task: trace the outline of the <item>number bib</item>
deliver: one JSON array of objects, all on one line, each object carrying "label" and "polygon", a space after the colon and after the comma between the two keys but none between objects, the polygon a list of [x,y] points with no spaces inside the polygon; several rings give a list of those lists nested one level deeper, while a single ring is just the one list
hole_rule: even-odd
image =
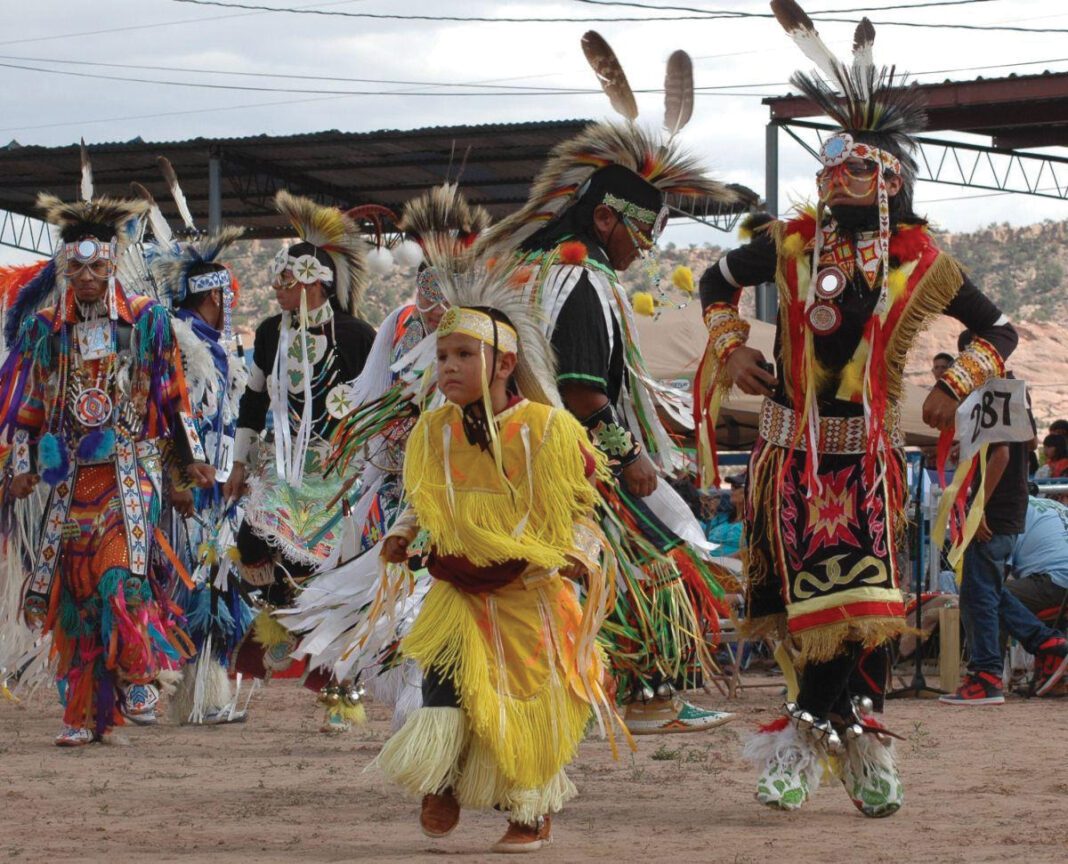
[{"label": "number bib", "polygon": [[972,393],[961,403],[956,415],[956,428],[960,443],[960,457],[963,463],[985,444],[1008,442],[1019,442],[1031,440],[1036,435],[1029,414],[1026,382],[1018,379],[992,378]]}]

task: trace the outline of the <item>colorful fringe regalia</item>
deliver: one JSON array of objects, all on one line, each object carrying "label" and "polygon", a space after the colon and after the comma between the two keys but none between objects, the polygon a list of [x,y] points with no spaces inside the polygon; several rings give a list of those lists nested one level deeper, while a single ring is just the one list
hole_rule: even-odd
[{"label": "colorful fringe regalia", "polygon": [[397,643],[413,622],[431,580],[421,571],[415,589],[360,647],[353,643],[353,632],[364,622],[378,588],[380,544],[403,509],[401,476],[408,437],[421,409],[436,393],[414,384],[433,363],[434,341],[425,339],[425,327],[413,304],[394,311],[381,325],[361,376],[353,382],[347,405],[358,406],[339,418],[334,440],[336,449],[327,470],[341,477],[360,477],[359,496],[348,515],[359,543],[358,556],[334,569],[321,573],[297,595],[292,606],[275,613],[282,625],[301,638],[291,655],[307,662],[308,670],[336,681],[359,680],[360,687],[343,688],[336,710],[351,708],[344,719],[359,721],[363,705],[350,704],[363,687],[375,700],[394,707],[394,728],[399,728],[408,713],[421,703],[419,666],[398,656]]},{"label": "colorful fringe regalia", "polygon": [[[700,675],[716,670],[708,646],[718,631],[725,585],[734,584],[729,574],[710,560],[711,549],[690,509],[663,479],[653,494],[643,499],[628,495],[621,480],[598,484],[602,505],[598,510],[602,529],[620,563],[616,607],[601,633],[623,699],[644,688],[677,682],[692,685]],[[529,282],[530,301],[543,311],[560,363],[559,384],[565,385],[577,375],[563,370],[583,365],[577,337],[579,329],[600,330],[622,345],[601,374],[615,401],[613,414],[625,422],[602,421],[591,428],[593,440],[617,467],[634,446],[644,450],[668,471],[681,466],[681,453],[664,428],[657,412],[661,408],[674,417],[684,416],[687,406],[676,392],[658,383],[646,372],[637,341],[633,311],[615,272],[583,243],[564,237],[561,245],[547,253],[530,255],[525,261],[538,274]],[[566,301],[583,293],[596,298],[597,316],[591,321]],[[615,375],[622,383],[617,390],[606,381]],[[621,369],[613,369],[618,357],[622,357]]]},{"label": "colorful fringe regalia", "polygon": [[308,308],[306,291],[302,286],[300,308],[295,312],[282,312],[263,321],[256,330],[251,373],[239,412],[235,460],[247,465],[253,445],[266,428],[268,415],[273,419],[273,445],[249,483],[251,491],[245,506],[245,520],[238,538],[244,580],[265,590],[269,603],[285,606],[292,598],[293,587],[315,573],[338,565],[344,539],[339,507],[342,479],[324,476],[337,409],[347,396],[349,382],[360,374],[374,338],[374,330],[354,314],[368,279],[365,248],[358,226],[343,212],[282,191],[276,197],[276,206],[289,220],[303,242],[279,251],[272,265],[272,278],[305,286],[319,283],[328,299],[316,308]]},{"label": "colorful fringe regalia", "polygon": [[[815,215],[806,211],[790,221],[769,223],[748,254],[726,259],[729,272],[757,266],[756,258],[770,261],[779,291],[780,316],[777,360],[781,390],[762,407],[759,438],[751,456],[747,495],[747,580],[750,587],[748,626],[753,633],[790,632],[803,660],[830,660],[846,640],[876,646],[905,628],[896,548],[905,524],[902,440],[897,406],[903,393],[902,372],[908,348],[933,317],[946,311],[971,326],[991,328],[1000,314],[967,283],[957,262],[936,248],[924,224],[895,226],[889,245],[888,301],[886,310],[855,321],[853,306],[864,301],[842,295],[843,325],[833,334],[821,334],[809,325],[805,302],[815,246]],[[698,376],[706,413],[699,417],[699,434],[709,456],[714,454],[715,406],[729,384],[722,375],[731,352],[744,342],[747,325],[736,316],[737,290],[733,299],[706,303],[706,320],[713,338]],[[830,222],[821,228],[820,267],[844,267],[852,280],[865,278],[863,266],[851,262],[878,259],[877,238],[855,240]]]},{"label": "colorful fringe regalia", "polygon": [[[513,821],[529,825],[545,814],[557,811],[577,792],[563,770],[573,758],[594,712],[611,724],[614,713],[601,686],[603,666],[594,641],[608,590],[598,555],[575,545],[597,497],[586,475],[596,463],[583,428],[564,411],[521,399],[495,417],[500,458],[466,440],[460,409],[452,403],[423,416],[412,431],[405,460],[404,485],[415,519],[399,521],[391,533],[412,539],[419,528],[427,533],[428,569],[435,579],[413,628],[400,645],[404,656],[417,661],[439,694],[415,712],[384,747],[376,763],[393,779],[416,796],[451,788],[463,807],[505,809]],[[587,566],[591,599],[585,611],[559,569],[577,561]]]},{"label": "colorful fringe regalia", "polygon": [[26,614],[43,622],[43,633],[50,633],[67,727],[101,734],[122,721],[123,686],[153,682],[163,671],[176,668],[191,648],[174,621],[180,610],[169,600],[164,586],[183,574],[166,539],[158,530],[163,463],[185,399],[180,357],[165,308],[145,297],[127,297],[120,284],[108,290],[114,315],[79,322],[73,292],[67,292],[60,304],[24,318],[12,351],[0,372],[0,433],[13,444],[8,467],[15,475],[36,470],[51,487],[39,546],[33,551],[24,603]]},{"label": "colorful fringe regalia", "polygon": [[216,467],[216,484],[207,489],[193,489],[195,518],[182,520],[175,514],[180,553],[195,586],[191,589],[183,581],[176,586],[175,600],[185,611],[186,629],[196,649],[196,661],[184,670],[182,681],[172,701],[171,712],[179,723],[201,723],[221,716],[221,709],[236,709],[236,694],[232,694],[227,671],[234,653],[251,624],[251,612],[239,590],[239,580],[229,554],[234,544],[234,532],[220,486],[227,478],[231,469],[239,399],[244,390],[248,372],[242,357],[233,350],[233,344],[222,339],[220,332],[186,309],[175,312],[175,333],[182,351],[194,424],[209,463]]},{"label": "colorful fringe regalia", "polygon": [[[778,290],[778,326],[775,347],[775,374],[761,408],[758,437],[750,458],[745,516],[747,596],[746,621],[750,634],[773,634],[793,645],[802,667],[799,685],[778,720],[759,729],[745,750],[759,767],[756,800],[778,809],[798,809],[816,789],[825,764],[831,765],[856,808],[870,818],[892,815],[904,804],[904,792],[889,734],[871,715],[884,698],[889,661],[884,645],[906,629],[898,563],[906,523],[903,440],[898,418],[906,353],[934,315],[950,314],[984,339],[998,342],[1002,358],[1015,346],[1015,333],[999,310],[968,281],[957,262],[936,248],[923,220],[912,212],[917,132],[926,124],[921,94],[916,88],[894,87],[894,69],[874,65],[874,26],[865,18],[855,30],[851,64],[833,56],[796,0],[772,0],[773,13],[795,42],[827,77],[799,72],[790,79],[841,127],[821,145],[817,210],[765,222],[749,244],[726,254],[701,277],[701,293],[710,340],[695,383],[699,451],[714,475],[716,411],[733,378],[727,364],[739,356],[751,370],[757,358],[741,353],[749,329],[736,310],[741,287],[775,280]],[[948,388],[940,402],[954,404]]]},{"label": "colorful fringe regalia", "polygon": [[[377,701],[394,707],[393,724],[398,729],[409,712],[419,705],[421,676],[415,662],[398,657],[397,644],[414,620],[431,579],[421,571],[415,589],[361,647],[353,645],[353,632],[365,618],[378,586],[378,545],[402,512],[402,474],[406,442],[420,413],[444,401],[432,385],[436,340],[426,338],[448,306],[437,267],[422,263],[416,276],[415,302],[398,308],[383,320],[361,373],[349,388],[348,396],[329,407],[338,424],[333,435],[335,450],[327,471],[347,478],[359,477],[359,497],[348,516],[359,542],[359,556],[320,576],[297,597],[292,608],[279,611],[279,620],[302,639],[292,655],[307,658],[309,668],[328,670],[336,681],[356,679]],[[468,205],[455,182],[432,188],[407,202],[398,226],[421,259],[425,248],[435,255],[447,254],[452,262],[469,248],[473,239],[491,220],[485,209]]]},{"label": "colorful fringe regalia", "polygon": [[[665,134],[637,126],[637,103],[617,58],[601,35],[591,31],[582,38],[582,48],[614,107],[627,121],[595,123],[555,148],[533,184],[528,202],[518,211],[490,228],[479,241],[486,254],[505,260],[516,255],[528,269],[520,287],[541,315],[558,361],[558,383],[567,402],[569,388],[605,395],[609,403],[593,415],[579,418],[619,474],[626,465],[647,455],[664,475],[684,468],[683,456],[660,419],[660,411],[684,428],[691,422],[688,397],[655,381],[644,367],[631,302],[595,233],[594,212],[600,205],[612,211],[618,220],[614,230],[629,236],[638,255],[652,248],[668,217],[667,196],[737,203],[739,194],[715,181],[680,147],[676,135],[689,121],[694,103],[692,63],[683,50],[669,57],[665,82]],[[691,685],[702,673],[716,670],[708,650],[718,628],[727,573],[710,561],[712,551],[693,513],[663,478],[653,494],[641,499],[627,494],[623,484],[602,486],[601,525],[619,560],[620,581],[616,612],[602,634],[624,699],[652,700],[654,691],[667,695],[677,681]]]}]

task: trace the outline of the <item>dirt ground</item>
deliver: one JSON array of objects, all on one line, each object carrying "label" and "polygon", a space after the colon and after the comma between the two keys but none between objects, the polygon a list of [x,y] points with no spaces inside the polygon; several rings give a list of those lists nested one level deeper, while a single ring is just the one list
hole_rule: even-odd
[{"label": "dirt ground", "polygon": [[[854,810],[840,785],[825,784],[801,813],[779,813],[762,808],[752,799],[753,773],[739,758],[742,737],[756,724],[771,719],[781,698],[777,687],[746,689],[730,707],[740,715],[734,724],[713,732],[642,738],[637,753],[613,763],[606,743],[589,739],[570,770],[581,794],[554,822],[555,844],[535,857],[542,862],[844,862],[1063,862],[1068,859],[1068,700],[1012,700],[1001,708],[957,708],[910,700],[889,703],[888,725],[909,739],[899,746],[907,805],[887,820],[867,820]],[[486,851],[506,825],[502,814],[465,812],[456,833],[442,841],[428,841],[419,831],[416,805],[366,768],[388,734],[387,711],[372,704],[368,726],[340,737],[319,734],[314,695],[288,682],[275,682],[255,695],[247,724],[212,728],[122,728],[125,743],[62,751],[50,742],[59,725],[59,708],[39,698],[27,707],[0,700],[0,792],[4,814],[0,859],[25,862],[150,860],[156,862],[408,862],[501,860]],[[722,705],[722,700],[696,694],[697,703]]]}]

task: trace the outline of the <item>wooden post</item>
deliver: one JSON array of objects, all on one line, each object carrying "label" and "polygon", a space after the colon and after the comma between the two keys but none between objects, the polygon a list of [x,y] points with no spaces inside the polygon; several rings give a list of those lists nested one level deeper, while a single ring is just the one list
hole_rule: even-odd
[{"label": "wooden post", "polygon": [[952,693],[959,685],[961,670],[960,621],[960,608],[947,606],[938,610],[940,642],[939,665],[940,688]]}]

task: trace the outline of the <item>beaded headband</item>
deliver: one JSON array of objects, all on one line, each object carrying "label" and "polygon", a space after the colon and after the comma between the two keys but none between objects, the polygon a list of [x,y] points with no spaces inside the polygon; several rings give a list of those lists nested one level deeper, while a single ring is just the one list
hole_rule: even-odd
[{"label": "beaded headband", "polygon": [[886,169],[897,175],[901,175],[901,165],[898,158],[886,151],[862,142],[856,142],[848,132],[839,132],[824,141],[819,154],[819,161],[826,167],[832,167],[842,164],[852,157],[859,158],[868,161],[879,162]]},{"label": "beaded headband", "polygon": [[100,260],[112,260],[114,251],[112,242],[102,242],[92,238],[86,238],[64,244],[64,252],[67,260],[73,260],[83,264],[90,263]]},{"label": "beaded headband", "polygon": [[191,276],[188,281],[188,290],[191,294],[207,292],[213,290],[225,290],[232,287],[231,273],[224,269]]},{"label": "beaded headband", "polygon": [[463,307],[452,307],[443,316],[437,330],[438,338],[455,333],[470,336],[505,353],[518,353],[518,337],[516,331],[509,325],[495,320],[482,311]]},{"label": "beaded headband", "polygon": [[333,272],[313,255],[290,256],[287,249],[281,249],[272,261],[270,272],[273,281],[287,269],[291,270],[296,281],[307,286],[317,281],[329,284],[333,282]]}]

